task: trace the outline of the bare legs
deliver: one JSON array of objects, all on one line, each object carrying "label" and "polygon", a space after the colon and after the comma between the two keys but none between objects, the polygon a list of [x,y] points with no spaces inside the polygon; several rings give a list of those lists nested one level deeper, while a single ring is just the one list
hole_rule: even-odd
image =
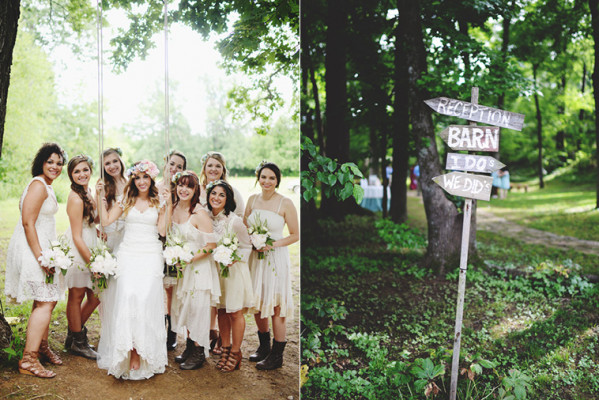
[{"label": "bare legs", "polygon": [[172,300],[173,292],[173,286],[170,286],[165,288],[166,295],[166,299],[167,315],[171,315]]},{"label": "bare legs", "polygon": [[57,302],[47,302],[33,301],[32,311],[27,326],[27,333],[25,347],[25,351],[29,352],[33,351],[37,352],[39,349],[41,341],[48,338],[48,330],[52,312]]},{"label": "bare legs", "polygon": [[[274,309],[274,315],[272,316],[273,332],[273,336],[276,341],[280,342],[284,342],[286,337],[286,317],[280,317],[280,306],[276,306]],[[259,332],[268,332],[269,328],[269,322],[268,318],[262,318],[261,313],[256,313],[254,316]]]},{"label": "bare legs", "polygon": [[231,352],[239,352],[243,338],[245,329],[245,320],[243,316],[243,309],[233,313],[226,313],[226,309],[218,309],[218,324],[219,324],[223,347],[231,347]]},{"label": "bare legs", "polygon": [[[84,288],[69,288],[67,307],[66,311],[69,328],[72,332],[80,332],[82,327],[87,321],[100,302],[100,301],[94,294],[93,290],[84,287]],[[84,303],[82,298],[86,298]]]}]

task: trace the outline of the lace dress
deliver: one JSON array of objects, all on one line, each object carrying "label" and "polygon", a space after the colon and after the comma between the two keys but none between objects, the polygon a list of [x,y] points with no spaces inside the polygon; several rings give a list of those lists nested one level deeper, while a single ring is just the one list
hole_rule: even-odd
[{"label": "lace dress", "polygon": [[[21,216],[12,236],[8,247],[7,254],[5,282],[5,294],[10,300],[20,303],[29,300],[48,302],[58,301],[64,297],[64,277],[60,272],[56,272],[53,285],[45,283],[46,275],[38,263],[27,242]],[[30,186],[33,181],[40,181],[45,185],[48,196],[43,202],[36,220],[35,226],[42,251],[50,247],[50,242],[56,239],[55,220],[54,216],[58,209],[57,199],[51,186],[46,184],[42,177],[35,177],[29,182],[20,199],[19,209],[22,213],[23,202]]]},{"label": "lace dress", "polygon": [[[244,214],[245,210],[245,205],[244,201],[243,196],[237,189],[231,186],[233,190],[234,194],[234,199],[236,203],[236,207],[233,212],[242,218]],[[206,196],[207,192],[205,191],[200,197],[200,204],[208,211],[207,205],[207,201]]]},{"label": "lace dress", "polygon": [[212,262],[219,273],[221,296],[217,305],[217,309],[226,309],[227,314],[248,308],[254,307],[254,299],[251,278],[247,262],[251,251],[251,246],[248,233],[242,219],[237,215],[232,213],[227,216],[222,212],[213,217],[213,224],[214,232],[217,236],[219,241],[226,232],[235,232],[239,241],[239,247],[236,251],[242,259],[234,264],[229,268],[229,277],[223,278],[220,274],[220,268],[211,256]]},{"label": "lace dress", "polygon": [[[100,295],[101,336],[98,348],[98,366],[117,378],[136,380],[149,378],[155,374],[164,372],[167,364],[166,335],[164,320],[164,293],[162,285],[163,267],[162,245],[158,238],[157,224],[158,210],[152,206],[142,213],[132,206],[125,217],[124,237],[117,254],[118,271],[115,277],[110,279],[107,288]],[[141,359],[141,367],[137,370],[130,370],[130,352],[135,347]]]},{"label": "lace dress", "polygon": [[[264,259],[258,259],[258,252],[254,251],[250,257],[250,268],[253,284],[255,307],[251,312],[260,312],[262,319],[274,315],[274,307],[280,306],[280,317],[293,317],[293,302],[291,282],[290,260],[288,246],[273,248],[266,253]],[[265,220],[269,231],[274,241],[282,239],[285,220],[279,213],[282,202],[281,198],[277,212],[253,208],[247,220],[249,227],[255,224],[257,218]]]},{"label": "lace dress", "polygon": [[[124,229],[125,223],[124,219],[121,215],[121,217],[108,226],[104,227],[104,231],[107,237],[106,241],[107,247],[111,250],[112,254],[116,254],[118,252],[118,248],[123,238]],[[113,207],[118,205],[122,199],[124,195],[118,195],[115,202],[113,203]]]},{"label": "lace dress", "polygon": [[[69,241],[74,258],[73,263],[70,268],[69,268],[65,277],[67,288],[81,288],[86,287],[91,289],[93,285],[91,279],[91,273],[76,247],[75,247],[72,236],[71,228],[69,227],[65,234]],[[90,250],[96,246],[97,240],[97,233],[95,224],[89,224],[87,218],[85,218],[82,225],[82,239],[86,245]]]},{"label": "lace dress", "polygon": [[[185,336],[189,329],[189,337],[203,347],[207,357],[209,352],[209,333],[211,321],[211,306],[216,306],[221,293],[218,273],[209,256],[187,265],[183,272],[183,278],[179,279],[173,298],[171,308],[171,316],[174,331]],[[190,247],[194,254],[208,243],[216,243],[215,234],[202,232],[194,227],[189,220],[182,224],[173,223],[173,229],[178,231]]]}]

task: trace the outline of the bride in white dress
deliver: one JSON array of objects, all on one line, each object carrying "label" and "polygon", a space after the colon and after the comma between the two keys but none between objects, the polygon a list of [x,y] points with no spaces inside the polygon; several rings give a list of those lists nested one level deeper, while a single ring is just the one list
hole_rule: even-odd
[{"label": "bride in white dress", "polygon": [[[108,213],[104,199],[103,184],[100,180],[96,186],[101,202],[100,207],[102,214],[101,222],[103,226],[108,225],[124,214],[125,218],[124,236],[117,254],[118,270],[116,276],[109,281],[107,289],[101,294],[100,316],[102,322],[101,335],[98,350],[98,366],[117,378],[136,380],[146,379],[158,373],[163,373],[167,364],[166,335],[163,316],[164,304],[164,294],[162,285],[163,267],[162,245],[158,236],[166,232],[165,209],[160,207],[158,192],[154,180],[160,171],[152,161],[143,160],[137,163],[126,172],[130,179],[125,189],[123,200],[118,207],[114,207]],[[165,197],[171,208],[170,195],[165,193]]]}]

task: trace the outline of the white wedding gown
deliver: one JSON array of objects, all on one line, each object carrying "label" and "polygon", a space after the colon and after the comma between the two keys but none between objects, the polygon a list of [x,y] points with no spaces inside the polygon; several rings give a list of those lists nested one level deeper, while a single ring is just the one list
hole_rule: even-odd
[{"label": "white wedding gown", "polygon": [[[118,271],[115,277],[109,279],[107,288],[100,295],[101,336],[98,348],[98,366],[117,378],[136,380],[149,378],[155,374],[164,372],[167,362],[166,335],[164,317],[164,292],[162,284],[164,259],[162,253],[162,245],[158,238],[157,224],[158,212],[153,206],[142,213],[132,206],[125,218],[124,237],[117,254]],[[141,359],[141,367],[137,370],[130,370],[130,352],[135,347]]]}]

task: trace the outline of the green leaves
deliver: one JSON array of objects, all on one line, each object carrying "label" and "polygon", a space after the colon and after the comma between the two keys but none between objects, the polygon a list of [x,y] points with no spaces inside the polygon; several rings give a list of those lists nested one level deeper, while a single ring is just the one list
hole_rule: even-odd
[{"label": "green leaves", "polygon": [[319,154],[316,147],[309,138],[303,136],[301,147],[302,153],[302,157],[306,157],[311,160],[308,164],[308,171],[302,171],[301,176],[303,191],[302,198],[307,202],[317,198],[320,189],[323,195],[328,198],[332,196],[342,201],[347,199],[353,196],[358,204],[362,201],[364,194],[363,188],[354,181],[363,177],[363,175],[355,163],[345,163],[340,165],[337,161]]}]

